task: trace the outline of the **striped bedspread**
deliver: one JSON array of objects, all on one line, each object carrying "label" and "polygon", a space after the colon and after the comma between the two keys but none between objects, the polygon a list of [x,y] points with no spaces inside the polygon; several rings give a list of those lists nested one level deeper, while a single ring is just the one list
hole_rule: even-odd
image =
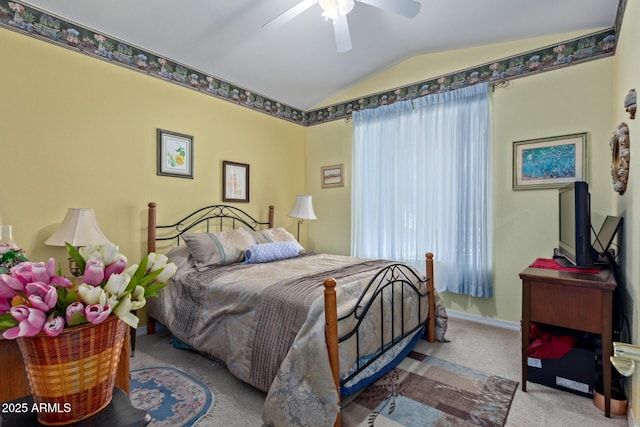
[{"label": "striped bedspread", "polygon": [[[185,260],[172,260],[182,267],[174,277],[171,285],[162,290],[160,298],[149,299],[147,303],[149,315],[166,325],[177,338],[209,356],[224,362],[233,375],[268,393],[263,416],[266,425],[332,425],[338,410],[338,398],[330,371],[324,336],[323,280],[333,276],[337,281],[338,313],[342,313],[351,307],[372,276],[390,262],[324,254],[305,254],[296,258],[261,264],[234,264],[199,272]],[[356,361],[348,346],[341,350],[341,370],[347,372],[350,366],[343,366],[342,360],[348,360],[347,365]]]}]

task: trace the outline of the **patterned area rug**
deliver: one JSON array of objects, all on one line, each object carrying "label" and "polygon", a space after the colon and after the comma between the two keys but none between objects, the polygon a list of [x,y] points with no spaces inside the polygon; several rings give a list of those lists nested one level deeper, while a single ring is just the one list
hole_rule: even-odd
[{"label": "patterned area rug", "polygon": [[153,368],[145,368],[131,371],[130,396],[133,406],[137,408],[146,410],[152,417],[152,421],[148,426],[156,426],[187,427],[191,426],[210,409],[214,401],[215,397],[209,387],[186,373],[172,367],[155,367]]},{"label": "patterned area rug", "polygon": [[518,382],[491,375],[413,351],[396,368],[368,387],[342,410],[343,423],[344,427],[385,426],[425,427],[430,426],[504,426]]}]

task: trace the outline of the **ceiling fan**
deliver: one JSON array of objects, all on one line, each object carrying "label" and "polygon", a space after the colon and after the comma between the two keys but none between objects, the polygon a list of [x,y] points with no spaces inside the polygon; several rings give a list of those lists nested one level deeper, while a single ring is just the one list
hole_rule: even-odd
[{"label": "ceiling fan", "polygon": [[416,16],[420,10],[421,4],[413,0],[303,0],[262,26],[266,29],[273,29],[283,25],[316,4],[319,4],[323,11],[321,15],[327,19],[331,19],[333,23],[336,45],[338,52],[348,52],[352,47],[351,40],[347,18],[347,14],[354,8],[356,2],[362,3],[404,16],[408,18],[412,18]]}]

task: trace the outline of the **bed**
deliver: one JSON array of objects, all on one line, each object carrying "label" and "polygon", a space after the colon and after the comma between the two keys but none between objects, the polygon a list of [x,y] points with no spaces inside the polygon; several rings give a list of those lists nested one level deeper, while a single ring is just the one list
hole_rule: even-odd
[{"label": "bed", "polygon": [[[148,252],[165,252],[179,267],[170,285],[162,290],[159,297],[147,300],[148,332],[154,333],[156,321],[168,328],[177,345],[192,348],[225,364],[233,375],[267,393],[263,415],[265,425],[340,425],[341,397],[354,394],[390,370],[410,351],[421,336],[434,343],[436,337],[436,297],[433,278],[433,254],[426,254],[427,278],[405,264],[384,260],[371,260],[337,255],[308,253],[285,228],[274,227],[274,208],[270,205],[266,221],[260,221],[234,206],[216,205],[200,208],[172,225],[157,225],[157,204],[151,201],[148,205]],[[288,253],[273,257],[276,252]]]}]

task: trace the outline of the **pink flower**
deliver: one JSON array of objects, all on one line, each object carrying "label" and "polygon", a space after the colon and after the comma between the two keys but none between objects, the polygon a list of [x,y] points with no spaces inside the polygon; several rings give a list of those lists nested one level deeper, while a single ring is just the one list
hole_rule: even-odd
[{"label": "pink flower", "polygon": [[47,272],[47,265],[43,262],[33,262],[31,266],[31,278],[30,282],[38,282],[49,283],[49,275]]},{"label": "pink flower", "polygon": [[87,284],[93,286],[97,286],[103,281],[104,277],[104,266],[103,262],[95,259],[89,259],[86,263],[83,281]]},{"label": "pink flower", "polygon": [[10,273],[22,283],[25,285],[31,282],[40,281],[48,283],[49,280],[45,263],[43,262],[23,262],[11,268]]},{"label": "pink flower", "polygon": [[0,297],[0,315],[4,314],[10,311],[11,307],[10,300],[6,299],[7,298]]},{"label": "pink flower", "polygon": [[34,282],[26,284],[25,289],[31,306],[40,310],[46,312],[55,307],[58,300],[58,294],[55,287],[45,283],[39,282]]},{"label": "pink flower", "polygon": [[67,288],[71,287],[73,284],[73,282],[67,278],[62,276],[54,276],[56,275],[52,276],[50,282],[52,285],[59,286]]},{"label": "pink flower", "polygon": [[53,316],[53,314],[47,318],[43,331],[49,336],[54,337],[60,334],[64,328],[65,324],[65,319],[61,316]]},{"label": "pink flower", "polygon": [[85,309],[85,315],[87,320],[93,324],[98,324],[103,322],[110,315],[111,311],[111,307],[108,305],[104,306],[104,307],[99,304],[94,304],[92,305],[88,305]]},{"label": "pink flower", "polygon": [[107,266],[104,272],[104,279],[108,279],[113,274],[119,274],[125,271],[127,267],[127,259],[123,257],[118,257],[113,263]]},{"label": "pink flower", "polygon": [[67,307],[66,312],[66,323],[70,325],[71,323],[72,317],[77,314],[80,314],[84,316],[85,312],[85,308],[83,304],[80,302],[73,302]]},{"label": "pink flower", "polygon": [[56,262],[54,258],[50,258],[46,265],[46,270],[48,275],[51,277],[55,276],[56,271],[55,268],[55,264]]},{"label": "pink flower", "polygon": [[9,275],[5,274],[0,274],[0,298],[10,298],[16,295],[16,291],[24,291],[24,284],[19,280]]},{"label": "pink flower", "polygon": [[3,334],[4,338],[9,339],[14,339],[18,337],[28,337],[36,335],[42,330],[46,320],[46,315],[42,310],[21,305],[16,307],[11,308],[10,312],[13,318],[19,322],[18,326],[6,330]]}]

